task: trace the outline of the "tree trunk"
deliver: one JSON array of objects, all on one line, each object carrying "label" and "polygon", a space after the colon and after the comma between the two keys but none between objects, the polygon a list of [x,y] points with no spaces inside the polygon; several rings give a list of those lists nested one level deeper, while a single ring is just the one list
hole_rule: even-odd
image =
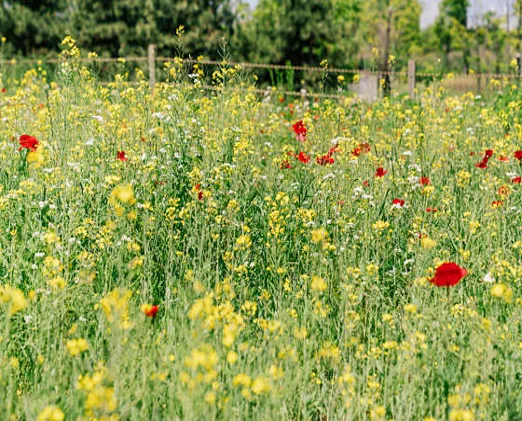
[{"label": "tree trunk", "polygon": [[389,98],[391,91],[390,66],[389,65],[390,52],[391,36],[391,30],[393,11],[391,5],[388,9],[388,13],[386,33],[385,40],[385,45],[383,61],[381,68],[383,80],[383,95]]}]

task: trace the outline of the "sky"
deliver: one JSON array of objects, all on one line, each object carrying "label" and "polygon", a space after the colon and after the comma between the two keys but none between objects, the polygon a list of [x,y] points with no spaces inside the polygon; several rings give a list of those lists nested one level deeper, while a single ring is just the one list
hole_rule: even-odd
[{"label": "sky", "polygon": [[[514,0],[470,0],[471,6],[470,5],[469,15],[470,23],[472,24],[477,21],[481,15],[491,10],[495,11],[498,14],[505,16],[506,14],[506,4],[514,4]],[[438,13],[440,0],[420,0],[423,6],[423,12],[421,18],[421,27],[424,28],[433,23]],[[255,6],[259,0],[246,0],[253,6]],[[511,27],[514,27],[514,19],[512,19]]]}]

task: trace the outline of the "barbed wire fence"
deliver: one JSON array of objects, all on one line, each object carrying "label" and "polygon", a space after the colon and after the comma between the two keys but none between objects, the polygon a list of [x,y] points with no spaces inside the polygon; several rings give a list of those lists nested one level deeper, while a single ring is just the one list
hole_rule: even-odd
[{"label": "barbed wire fence", "polygon": [[[181,64],[190,65],[221,67],[225,66],[232,67],[236,66],[241,69],[250,70],[260,70],[294,72],[301,72],[305,74],[327,74],[340,76],[345,75],[356,76],[359,81],[355,84],[351,84],[350,89],[369,100],[377,99],[380,90],[379,85],[385,76],[392,78],[392,82],[403,85],[405,91],[412,98],[416,97],[418,83],[422,81],[445,80],[452,80],[451,86],[457,90],[468,90],[481,92],[491,80],[522,80],[522,75],[517,72],[509,73],[473,73],[465,74],[426,72],[417,72],[415,60],[409,60],[407,71],[387,71],[360,69],[352,69],[329,67],[270,64],[243,62],[190,59],[182,59]],[[79,62],[90,63],[111,64],[124,62],[133,63],[141,63],[147,67],[150,85],[152,89],[157,82],[158,64],[181,61],[173,57],[155,56],[155,45],[149,45],[147,57],[131,56],[120,58],[95,57],[79,58]],[[296,90],[276,89],[275,92],[282,95],[306,98],[318,98],[341,99],[346,98],[346,94],[341,93],[309,92],[305,89]],[[42,59],[0,59],[0,66],[26,65],[30,66],[46,64],[56,65],[64,61],[59,58],[44,58]],[[211,90],[219,90],[216,86],[201,83],[200,88]],[[249,91],[265,95],[271,89],[249,89]],[[364,92],[365,88],[369,92]]]}]

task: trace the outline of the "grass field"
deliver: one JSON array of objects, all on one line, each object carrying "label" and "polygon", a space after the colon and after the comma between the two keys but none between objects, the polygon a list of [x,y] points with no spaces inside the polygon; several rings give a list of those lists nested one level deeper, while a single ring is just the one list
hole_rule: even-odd
[{"label": "grass field", "polygon": [[178,62],[166,69],[174,83],[157,85],[153,94],[141,73],[131,85],[123,71],[107,86],[76,60],[80,54],[71,39],[65,41],[61,68],[51,84],[37,67],[18,81],[0,79],[0,185],[0,415],[5,420],[297,420],[522,420],[521,174],[522,118],[519,86],[497,82],[488,100],[470,94],[453,98],[436,85],[420,94],[417,101],[396,97],[368,105],[353,99],[321,102],[255,94],[246,87],[239,71],[225,67],[213,75],[217,91],[201,90],[197,67],[187,74]]}]

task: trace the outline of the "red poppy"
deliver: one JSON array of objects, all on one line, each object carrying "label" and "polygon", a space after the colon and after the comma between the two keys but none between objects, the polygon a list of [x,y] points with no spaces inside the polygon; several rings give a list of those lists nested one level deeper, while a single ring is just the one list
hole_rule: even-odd
[{"label": "red poppy", "polygon": [[154,318],[157,314],[159,310],[159,306],[157,305],[145,305],[143,308],[143,312],[147,317]]},{"label": "red poppy", "polygon": [[492,206],[493,208],[497,208],[503,206],[504,204],[504,202],[500,200],[497,200],[492,202]]},{"label": "red poppy", "polygon": [[334,158],[332,158],[330,154],[325,154],[327,155],[321,156],[316,158],[316,163],[320,165],[327,165],[335,163]]},{"label": "red poppy", "polygon": [[117,159],[123,162],[127,161],[129,159],[126,156],[124,151],[117,151]]},{"label": "red poppy", "polygon": [[25,149],[29,149],[30,151],[35,152],[39,144],[39,142],[35,137],[24,134],[24,135],[20,136],[19,142],[20,146],[19,150]]},{"label": "red poppy", "polygon": [[203,200],[204,195],[202,190],[201,189],[201,184],[199,183],[197,184],[196,184],[194,188],[197,193],[198,191],[198,195],[197,196],[199,201]]},{"label": "red poppy", "polygon": [[362,154],[371,152],[370,151],[370,145],[367,143],[360,143],[356,148],[351,151],[352,155],[357,156],[357,157]]},{"label": "red poppy", "polygon": [[303,136],[301,137],[306,137],[307,133],[307,129],[303,121],[301,120],[297,122],[292,126],[294,132],[298,137]]},{"label": "red poppy", "polygon": [[6,93],[7,91],[5,87],[1,89],[2,94],[3,93]]},{"label": "red poppy", "polygon": [[426,212],[431,213],[435,213],[439,211],[437,210],[439,209],[435,208],[428,207],[426,210]]},{"label": "red poppy", "polygon": [[328,155],[331,155],[335,153],[339,152],[339,148],[338,145],[334,145],[336,146],[331,147],[328,152]]},{"label": "red poppy", "polygon": [[395,198],[397,199],[393,199],[392,204],[397,207],[400,208],[404,206],[405,202],[403,199],[399,199]]},{"label": "red poppy", "polygon": [[280,167],[282,169],[291,169],[292,167],[288,160],[285,160],[281,162]]},{"label": "red poppy", "polygon": [[507,156],[501,155],[503,156],[499,156],[498,160],[502,162],[509,162],[509,158]]},{"label": "red poppy", "polygon": [[519,150],[515,152],[514,155],[515,158],[520,161],[522,160],[522,150]]},{"label": "red poppy", "polygon": [[369,185],[369,184],[368,180],[364,180],[363,182],[363,186],[368,187]]},{"label": "red poppy", "polygon": [[365,143],[367,142],[363,143],[360,143],[358,147],[360,149],[362,153],[369,153],[371,149],[369,143]]},{"label": "red poppy", "polygon": [[309,163],[310,159],[311,159],[309,155],[308,155],[304,152],[301,151],[296,157],[299,161],[305,164]]},{"label": "red poppy", "polygon": [[511,183],[520,184],[522,180],[522,177],[520,176],[516,176],[518,177],[514,177],[511,181],[513,182]]},{"label": "red poppy", "polygon": [[382,167],[378,167],[376,171],[375,176],[380,178],[384,176],[388,171],[383,169]]},{"label": "red poppy", "polygon": [[442,264],[436,269],[434,278],[429,279],[431,283],[437,286],[443,286],[447,287],[456,285],[468,274],[467,270],[452,262],[447,262]]},{"label": "red poppy", "polygon": [[431,181],[430,181],[429,177],[422,177],[419,179],[419,183],[424,186],[430,185]]},{"label": "red poppy", "polygon": [[489,160],[493,155],[493,150],[489,149],[487,150],[486,150],[483,158],[481,162],[477,163],[476,162],[476,167],[482,169],[487,168],[487,165]]}]

